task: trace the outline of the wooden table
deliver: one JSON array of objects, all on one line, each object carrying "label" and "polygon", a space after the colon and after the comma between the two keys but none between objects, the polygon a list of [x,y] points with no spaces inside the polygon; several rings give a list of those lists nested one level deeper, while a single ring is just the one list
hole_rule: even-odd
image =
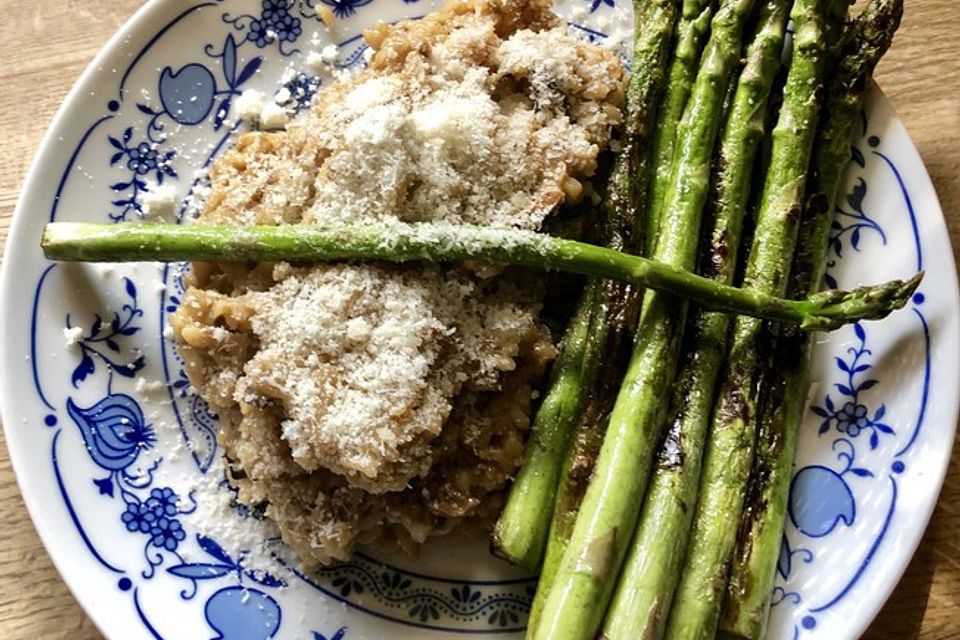
[{"label": "wooden table", "polygon": [[[49,122],[71,84],[105,41],[141,3],[136,0],[36,0],[32,2],[1,1],[0,35],[0,137],[5,143],[0,149],[0,242],[4,241],[16,198],[31,158]],[[907,15],[894,47],[877,72],[878,79],[907,125],[925,161],[942,202],[956,255],[960,245],[960,52],[960,3],[956,0],[907,0]],[[5,447],[0,447],[0,517],[5,537],[0,549],[0,637],[5,639],[86,640],[101,637],[67,590],[46,554],[27,515],[14,478]],[[941,498],[920,548],[895,593],[865,637],[873,640],[960,639],[960,446],[955,450]]]}]

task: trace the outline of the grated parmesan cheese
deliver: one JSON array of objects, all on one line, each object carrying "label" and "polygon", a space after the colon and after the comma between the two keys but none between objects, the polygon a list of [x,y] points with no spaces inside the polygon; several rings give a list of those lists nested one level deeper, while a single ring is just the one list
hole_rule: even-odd
[{"label": "grated parmesan cheese", "polygon": [[63,328],[63,333],[65,342],[65,346],[70,347],[79,343],[83,335],[83,328],[78,326],[76,327]]},{"label": "grated parmesan cheese", "polygon": [[176,221],[178,200],[176,187],[170,184],[160,185],[154,182],[148,182],[141,199],[142,214],[143,220],[154,222],[171,222]]},{"label": "grated parmesan cheese", "polygon": [[282,87],[274,94],[274,99],[275,103],[279,105],[283,105],[289,103],[293,96],[292,95],[288,87]]},{"label": "grated parmesan cheese", "polygon": [[321,50],[320,55],[322,61],[327,64],[332,64],[337,60],[339,53],[339,47],[335,44],[328,44]]},{"label": "grated parmesan cheese", "polygon": [[271,130],[274,129],[281,129],[286,126],[288,118],[286,109],[273,101],[264,105],[259,116],[260,125],[265,129]]},{"label": "grated parmesan cheese", "polygon": [[165,391],[168,388],[164,382],[159,380],[149,381],[142,376],[137,378],[135,390],[137,394],[141,396]]},{"label": "grated parmesan cheese", "polygon": [[513,340],[535,329],[535,309],[521,307],[515,297],[484,294],[473,279],[462,273],[444,274],[439,267],[384,268],[367,265],[356,266],[334,265],[304,271],[283,269],[283,279],[268,291],[247,293],[243,302],[257,310],[250,323],[261,348],[245,366],[234,395],[241,407],[251,395],[281,399],[287,417],[282,423],[282,435],[298,465],[308,471],[326,468],[351,479],[352,484],[377,492],[402,490],[411,478],[425,474],[431,463],[429,443],[438,435],[452,408],[450,401],[466,383],[476,388],[496,388],[501,372],[514,369]]},{"label": "grated parmesan cheese", "polygon": [[327,65],[323,59],[321,54],[315,51],[308,51],[305,62],[308,67],[316,74],[320,74],[325,70]]},{"label": "grated parmesan cheese", "polygon": [[263,109],[263,93],[256,89],[245,89],[236,100],[234,104],[238,117],[247,122],[252,122],[258,119]]}]

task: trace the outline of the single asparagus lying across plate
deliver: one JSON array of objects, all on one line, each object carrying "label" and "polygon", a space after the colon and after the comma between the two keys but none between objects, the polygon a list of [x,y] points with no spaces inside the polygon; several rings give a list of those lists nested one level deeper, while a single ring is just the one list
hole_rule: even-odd
[{"label": "single asparagus lying across plate", "polygon": [[904,306],[922,279],[921,273],[906,281],[897,280],[847,291],[827,290],[799,300],[789,300],[763,292],[726,285],[656,261],[581,242],[521,230],[435,223],[391,223],[333,226],[295,224],[276,226],[234,226],[119,223],[105,224],[60,222],[46,225],[41,245],[47,259],[63,261],[107,262],[194,261],[282,261],[305,262],[344,260],[380,260],[394,262],[425,260],[437,262],[476,260],[566,271],[595,277],[615,279],[682,297],[710,309],[799,325],[806,330],[829,330],[864,319],[879,319]]}]

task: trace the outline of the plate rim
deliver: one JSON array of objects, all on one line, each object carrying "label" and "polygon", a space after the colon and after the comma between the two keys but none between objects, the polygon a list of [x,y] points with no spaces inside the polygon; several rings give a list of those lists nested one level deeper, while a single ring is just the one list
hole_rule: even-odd
[{"label": "plate rim", "polygon": [[[160,19],[164,10],[174,4],[168,0],[148,0],[120,25],[76,78],[58,107],[34,153],[20,186],[5,242],[0,280],[0,302],[5,303],[15,285],[13,264],[29,259],[29,248],[16,246],[13,239],[23,236],[32,218],[23,209],[27,196],[42,186],[41,169],[55,156],[59,133],[70,126],[69,112],[87,84],[101,73],[104,61],[111,57],[138,30]],[[122,634],[129,630],[115,628],[111,617],[103,614],[103,606],[91,592],[83,590],[81,581],[67,579],[71,559],[59,543],[52,528],[38,525],[48,519],[37,496],[32,501],[24,490],[27,460],[21,453],[23,445],[14,425],[17,414],[8,392],[8,370],[10,366],[10,323],[4,323],[0,338],[0,415],[12,468],[21,497],[44,549],[65,585],[90,620],[105,637],[120,637],[107,632]],[[913,559],[938,503],[950,464],[960,416],[960,396],[953,395],[946,413],[954,418],[952,427],[944,437],[940,468],[929,475],[928,485],[934,496],[922,507],[922,525],[910,529],[913,539],[909,540],[909,553],[902,553],[889,575],[895,579],[883,582],[878,590],[882,593],[878,606],[855,630],[859,636],[867,629],[888,601]],[[935,211],[926,211],[923,216],[925,223],[935,225],[935,231],[951,245],[941,202],[926,165],[905,124],[884,92],[875,84],[880,99],[888,105],[894,125],[903,136],[905,152],[920,169],[921,188],[932,195]],[[950,323],[941,332],[953,332],[953,342],[960,347],[960,283],[955,255],[950,251],[952,285],[950,292],[954,302]],[[955,355],[960,362],[960,348]]]}]

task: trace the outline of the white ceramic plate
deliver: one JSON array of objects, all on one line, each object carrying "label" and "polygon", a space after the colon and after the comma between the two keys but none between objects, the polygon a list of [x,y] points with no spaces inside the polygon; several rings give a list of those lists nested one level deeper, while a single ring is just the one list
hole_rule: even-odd
[{"label": "white ceramic plate", "polygon": [[[516,636],[522,628],[535,582],[488,555],[485,540],[432,543],[419,558],[389,557],[373,549],[310,580],[298,575],[265,576],[243,571],[233,542],[198,535],[191,493],[199,478],[216,473],[215,421],[187,387],[180,363],[162,331],[183,287],[176,269],[144,265],[119,268],[48,263],[39,252],[40,229],[49,220],[131,220],[143,204],[145,180],[174,186],[182,199],[196,184],[195,173],[226,147],[237,130],[235,104],[239,91],[256,86],[272,96],[288,69],[287,84],[307,95],[331,81],[328,73],[318,76],[305,65],[306,53],[332,43],[342,44],[336,66],[363,64],[360,30],[378,21],[423,14],[435,6],[428,0],[225,0],[201,2],[153,0],[111,40],[74,87],[41,146],[22,194],[6,251],[2,308],[3,419],[10,451],[26,503],[49,553],[79,601],[109,638],[323,639],[452,637],[461,634]],[[908,135],[879,91],[869,98],[835,229],[829,277],[844,287],[927,271],[926,278],[908,308],[881,322],[848,327],[823,338],[817,349],[811,408],[803,428],[774,600],[770,638],[857,638],[894,587],[926,527],[945,472],[956,422],[958,395],[958,298],[955,266],[935,193]],[[568,0],[560,9],[578,32],[597,41],[631,21],[624,0]],[[340,18],[333,33],[316,20],[315,6],[327,5]],[[64,328],[71,328],[75,343],[66,345]]]}]

